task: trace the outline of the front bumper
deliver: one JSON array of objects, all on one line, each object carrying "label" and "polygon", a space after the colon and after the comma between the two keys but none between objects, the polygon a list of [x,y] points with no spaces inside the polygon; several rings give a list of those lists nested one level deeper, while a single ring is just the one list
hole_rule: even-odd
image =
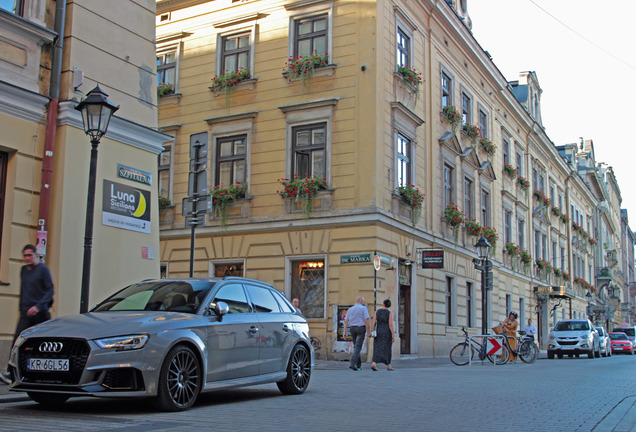
[{"label": "front bumper", "polygon": [[[54,341],[49,338],[29,338],[19,347],[13,349],[8,370],[14,379],[9,389],[17,391],[63,393],[73,395],[112,397],[143,396],[156,395],[156,380],[162,355],[149,356],[146,347],[139,350],[119,351],[112,349],[101,349],[93,342],[82,339],[66,338],[55,338],[55,342],[63,342],[63,348],[58,352],[39,352],[38,347],[44,342]],[[29,357],[47,360],[69,359],[69,367],[68,371],[37,371],[29,370],[27,365]]]},{"label": "front bumper", "polygon": [[594,351],[593,345],[587,340],[576,339],[570,338],[561,340],[557,338],[558,339],[552,339],[548,341],[548,351],[553,353],[560,354],[587,354]]}]

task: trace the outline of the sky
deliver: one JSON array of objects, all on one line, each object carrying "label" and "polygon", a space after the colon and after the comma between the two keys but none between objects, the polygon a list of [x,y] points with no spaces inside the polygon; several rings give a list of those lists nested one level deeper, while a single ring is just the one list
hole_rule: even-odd
[{"label": "sky", "polygon": [[535,71],[542,89],[541,106],[543,124],[550,139],[557,145],[579,142],[581,138],[594,140],[596,162],[603,162],[613,167],[620,188],[623,201],[620,208],[628,209],[631,230],[636,230],[636,99],[636,0],[619,0],[610,2],[594,0],[470,0],[468,4],[468,12],[471,18],[473,34],[483,49],[489,52],[495,64],[508,81],[516,80],[522,71]]}]

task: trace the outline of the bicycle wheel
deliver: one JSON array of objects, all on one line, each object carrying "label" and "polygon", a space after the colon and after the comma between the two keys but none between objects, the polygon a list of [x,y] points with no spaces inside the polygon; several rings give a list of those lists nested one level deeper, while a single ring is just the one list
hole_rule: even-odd
[{"label": "bicycle wheel", "polygon": [[494,362],[498,365],[502,365],[507,363],[509,359],[510,355],[510,352],[506,345],[502,345],[500,354],[490,355],[487,356],[489,360],[489,361]]},{"label": "bicycle wheel", "polygon": [[474,350],[471,346],[470,348],[468,343],[464,342],[456,345],[451,349],[450,354],[450,360],[456,365],[462,366],[467,365],[474,355]]},{"label": "bicycle wheel", "polygon": [[518,353],[519,357],[523,362],[528,363],[533,363],[537,360],[538,354],[538,349],[536,345],[531,341],[527,340],[522,343],[519,349]]}]

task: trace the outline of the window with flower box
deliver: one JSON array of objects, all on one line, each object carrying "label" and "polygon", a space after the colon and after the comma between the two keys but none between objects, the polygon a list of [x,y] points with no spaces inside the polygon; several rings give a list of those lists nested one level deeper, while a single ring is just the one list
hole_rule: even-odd
[{"label": "window with flower box", "polygon": [[173,92],[176,92],[176,87],[177,79],[176,81],[177,69],[177,48],[171,47],[165,50],[158,51],[156,56],[157,60],[157,85],[165,84],[172,85],[173,89]]},{"label": "window with flower box", "polygon": [[441,70],[441,107],[442,109],[447,106],[453,106],[453,79],[451,74],[444,70]]},{"label": "window with flower box", "polygon": [[521,250],[525,250],[525,220],[523,219],[518,219],[517,222],[517,244]]},{"label": "window with flower box", "polygon": [[512,242],[512,211],[507,209],[504,209],[503,221],[504,235],[504,244],[508,242]]},{"label": "window with flower box", "polygon": [[326,123],[298,126],[292,128],[292,155],[293,159],[292,168],[292,177],[296,176],[300,178],[317,176],[323,179],[326,175],[325,163],[326,143]]},{"label": "window with flower box", "polygon": [[488,116],[487,112],[483,109],[479,109],[479,126],[481,134],[481,136],[485,138],[489,138],[489,127]]},{"label": "window with flower box", "polygon": [[481,222],[482,226],[492,226],[491,219],[491,210],[490,193],[487,189],[482,189],[481,194]]},{"label": "window with flower box", "polygon": [[471,178],[465,177],[464,180],[464,214],[467,219],[474,219],[474,211],[473,207],[474,197],[474,193],[473,182]]},{"label": "window with flower box", "polygon": [[405,186],[413,183],[411,179],[411,141],[403,135],[399,133],[397,135],[397,146],[396,150],[397,156],[397,167],[396,171],[397,175],[397,183],[398,187]]},{"label": "window with flower box", "polygon": [[410,38],[402,28],[398,26],[397,30],[396,47],[396,62],[398,66],[402,66],[407,67],[411,66],[410,56],[411,46],[411,42]]},{"label": "window with flower box", "polygon": [[508,136],[504,133],[502,133],[502,150],[503,160],[504,164],[510,164],[510,140]]},{"label": "window with flower box", "polygon": [[225,72],[232,72],[237,71],[241,68],[251,70],[252,61],[251,60],[252,47],[251,39],[253,34],[249,31],[235,34],[220,35],[220,45],[221,49],[219,53],[220,56],[216,73],[219,75]]},{"label": "window with flower box", "polygon": [[228,186],[238,183],[246,184],[246,159],[247,135],[239,135],[235,136],[217,138],[216,143],[215,178],[215,185]]},{"label": "window with flower box", "polygon": [[464,91],[462,91],[462,124],[464,125],[472,123],[472,100],[470,95]]},{"label": "window with flower box", "polygon": [[454,167],[446,163],[445,163],[443,167],[443,181],[444,189],[443,193],[444,201],[443,203],[445,208],[453,202],[454,194],[453,195],[454,187]]},{"label": "window with flower box", "polygon": [[541,238],[540,231],[536,230],[534,232],[534,251],[535,259],[537,259],[541,257]]},{"label": "window with flower box", "polygon": [[299,57],[308,56],[315,53],[322,54],[328,53],[329,21],[327,13],[318,15],[299,18],[294,21],[294,32],[293,57]]},{"label": "window with flower box", "polygon": [[522,176],[523,178],[523,158],[522,153],[517,151],[515,154],[515,159],[517,172],[518,176]]}]

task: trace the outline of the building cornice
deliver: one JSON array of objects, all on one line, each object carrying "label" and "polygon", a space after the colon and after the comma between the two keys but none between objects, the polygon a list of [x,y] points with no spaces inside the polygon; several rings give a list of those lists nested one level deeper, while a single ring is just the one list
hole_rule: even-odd
[{"label": "building cornice", "polygon": [[55,40],[57,33],[47,28],[14,14],[1,9],[0,10],[0,27],[7,29],[11,32],[15,32],[24,36],[31,40],[35,40],[40,45],[52,43]]},{"label": "building cornice", "polygon": [[45,123],[45,118],[46,106],[50,99],[47,97],[29,90],[24,89],[2,81],[0,81],[0,113],[12,116],[20,119],[43,124]]},{"label": "building cornice", "polygon": [[238,121],[248,119],[254,119],[259,113],[255,111],[253,112],[249,112],[230,115],[225,116],[213,117],[204,120],[210,125],[228,122]]},{"label": "building cornice", "polygon": [[[145,151],[157,154],[163,152],[163,143],[173,140],[172,136],[156,130],[125,119],[120,117],[113,116],[109,125],[106,137]],[[83,125],[80,111],[75,110],[76,102],[70,101],[64,101],[59,104],[58,123],[58,127],[66,125],[78,128],[83,130]]]}]

